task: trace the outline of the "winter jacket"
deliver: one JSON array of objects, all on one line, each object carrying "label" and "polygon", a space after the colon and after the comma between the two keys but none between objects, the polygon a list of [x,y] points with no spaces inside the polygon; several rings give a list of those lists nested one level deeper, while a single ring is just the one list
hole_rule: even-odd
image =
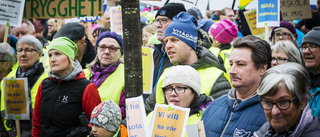
[{"label": "winter jacket", "polygon": [[155,87],[155,86],[157,82],[157,81],[163,72],[165,68],[167,68],[173,65],[170,61],[163,48],[163,45],[161,44],[155,44],[154,47],[153,59],[154,63],[154,68],[153,83],[153,87]]},{"label": "winter jacket", "polygon": [[[311,110],[308,104],[306,106],[303,111],[300,120],[297,122],[298,124],[291,135],[286,134],[285,136],[292,137],[319,137],[320,135],[320,120],[318,117],[312,116]],[[269,122],[266,122],[258,131],[254,132],[254,133],[253,137],[265,137],[268,130],[273,130]],[[273,136],[275,136],[274,134]]]},{"label": "winter jacket", "polygon": [[312,97],[309,103],[312,113],[315,116],[320,117],[320,74],[316,74],[318,75],[311,75],[310,78],[310,91],[312,95]]},{"label": "winter jacket", "polygon": [[55,137],[67,136],[73,130],[79,127],[83,126],[80,122],[79,117],[84,111],[87,119],[89,119],[92,111],[101,101],[99,94],[95,85],[85,78],[85,76],[78,61],[76,61],[74,69],[66,77],[60,78],[54,75],[49,72],[49,77],[43,80],[40,85],[38,91],[36,98],[36,102],[33,115],[33,127],[32,136],[37,137],[41,136],[45,137],[50,136]]},{"label": "winter jacket", "polygon": [[[197,70],[200,76],[201,82],[201,93],[205,93],[209,96],[210,96],[214,99],[219,97],[227,93],[231,87],[229,80],[229,78],[226,73],[225,73],[219,69],[216,69],[220,66],[218,59],[207,49],[203,47],[199,46],[197,48],[198,61],[197,61],[189,66],[191,66]],[[162,75],[159,79],[159,83],[158,81],[157,86],[155,89],[146,100],[145,102],[145,106],[147,113],[153,111],[156,102],[159,103],[163,103],[163,98],[161,97],[157,97],[158,95],[162,96],[162,89],[159,94],[157,91],[162,88],[162,83],[164,79],[165,75]],[[216,79],[208,76],[212,76],[210,75],[219,75]],[[213,85],[206,85],[204,84],[207,83],[213,83]],[[202,89],[207,89],[208,86],[209,86],[209,90],[204,90]],[[208,73],[208,70],[213,70],[213,71]],[[206,79],[210,79],[211,80],[206,80]],[[184,64],[179,64],[182,65]]]},{"label": "winter jacket", "polygon": [[232,88],[228,94],[221,97],[213,101],[203,114],[202,120],[204,121],[204,125],[206,134],[206,136],[211,137],[220,137],[218,136],[228,137],[237,136],[248,137],[252,136],[253,132],[258,130],[267,120],[264,112],[259,103],[259,96],[256,94],[250,98],[243,101],[235,98],[235,88]]}]

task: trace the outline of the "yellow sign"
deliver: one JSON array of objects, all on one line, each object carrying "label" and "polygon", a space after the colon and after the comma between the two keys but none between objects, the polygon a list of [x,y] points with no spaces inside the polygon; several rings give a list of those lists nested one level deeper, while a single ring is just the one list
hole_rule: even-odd
[{"label": "yellow sign", "polygon": [[239,6],[242,7],[247,5],[253,1],[254,0],[240,0],[240,2]]},{"label": "yellow sign", "polygon": [[143,92],[146,94],[151,94],[152,90],[153,80],[153,74],[154,68],[153,59],[153,55],[154,49],[153,49],[146,47],[142,47],[142,58],[143,76]]},{"label": "yellow sign", "polygon": [[103,0],[25,0],[25,5],[23,17],[26,18],[32,19],[51,18],[68,18],[76,17],[97,16],[102,16],[103,14]]},{"label": "yellow sign", "polygon": [[244,12],[245,17],[251,32],[253,36],[255,36],[263,34],[265,32],[265,28],[256,28],[257,19],[256,16],[257,18],[256,14],[256,10],[252,10]]},{"label": "yellow sign", "polygon": [[[28,95],[27,80],[27,78],[4,78],[4,87],[5,85],[4,91],[5,107],[6,115],[7,119],[16,119],[16,116],[20,114],[28,115],[27,116],[27,120],[29,117],[29,100],[27,99]],[[20,119],[24,119],[24,116],[20,116]]]},{"label": "yellow sign", "polygon": [[172,106],[160,104],[156,104],[155,110],[153,114],[150,126],[151,126],[150,129],[152,129],[151,136],[154,137],[166,137],[184,137],[185,135],[185,131],[186,131],[185,127],[188,121],[189,114],[190,110],[190,108],[184,108],[176,106],[173,106],[173,108],[171,108]]}]

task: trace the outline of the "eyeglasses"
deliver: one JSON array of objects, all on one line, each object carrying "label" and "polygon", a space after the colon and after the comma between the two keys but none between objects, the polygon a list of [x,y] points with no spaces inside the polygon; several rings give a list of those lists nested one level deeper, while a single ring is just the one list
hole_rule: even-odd
[{"label": "eyeglasses", "polygon": [[277,57],[272,57],[272,61],[274,61],[274,60],[279,64],[285,63],[286,61],[291,62],[291,60],[286,58],[279,57],[275,58]]},{"label": "eyeglasses", "polygon": [[303,52],[307,50],[307,49],[311,52],[315,52],[313,51],[317,50],[318,46],[317,46],[313,44],[305,44],[303,45],[299,48],[301,52]]},{"label": "eyeglasses", "polygon": [[0,60],[0,62],[10,62],[5,60],[4,60]]},{"label": "eyeglasses", "polygon": [[156,19],[154,23],[157,24],[159,21],[161,25],[162,25],[167,23],[169,19],[167,18],[162,18],[160,19]]},{"label": "eyeglasses", "polygon": [[171,91],[175,91],[176,94],[184,94],[186,89],[190,88],[188,87],[174,87],[176,88],[172,87],[166,87],[162,88],[163,92],[168,95],[169,95],[173,92]]},{"label": "eyeglasses", "polygon": [[279,33],[276,33],[275,36],[275,38],[280,39],[278,38],[283,37],[285,39],[292,35],[291,33],[281,33],[283,34]]},{"label": "eyeglasses", "polygon": [[100,46],[99,44],[99,47],[98,47],[100,51],[105,51],[107,48],[109,51],[110,52],[115,52],[119,49],[121,48],[117,47],[109,47],[102,45]]},{"label": "eyeglasses", "polygon": [[260,100],[260,104],[263,109],[267,110],[271,110],[275,104],[280,110],[285,110],[289,108],[291,103],[295,98],[296,100],[296,97],[291,98],[293,99],[287,100],[283,100],[275,102],[272,102],[264,100]]},{"label": "eyeglasses", "polygon": [[98,37],[98,35],[93,34],[93,36],[92,34],[93,38]]},{"label": "eyeglasses", "polygon": [[34,51],[37,51],[34,49],[18,49],[17,52],[17,54],[23,54],[23,50],[26,54],[30,54]]}]

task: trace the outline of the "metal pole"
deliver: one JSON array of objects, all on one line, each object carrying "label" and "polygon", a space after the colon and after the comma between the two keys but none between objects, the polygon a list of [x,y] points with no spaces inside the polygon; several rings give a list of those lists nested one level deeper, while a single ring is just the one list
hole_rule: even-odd
[{"label": "metal pole", "polygon": [[122,0],[121,2],[123,30],[124,46],[124,54],[125,76],[125,90],[126,98],[132,97],[136,97],[142,95],[143,91],[142,72],[142,58],[141,45],[142,37],[141,32],[140,13],[139,4],[140,4],[139,0]]}]

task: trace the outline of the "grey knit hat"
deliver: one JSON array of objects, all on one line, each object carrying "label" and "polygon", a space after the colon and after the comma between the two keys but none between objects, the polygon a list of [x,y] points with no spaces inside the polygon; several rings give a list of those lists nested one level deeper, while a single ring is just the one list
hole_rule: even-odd
[{"label": "grey knit hat", "polygon": [[201,82],[200,77],[197,71],[192,67],[188,65],[176,65],[178,66],[173,66],[169,71],[165,77],[162,87],[163,88],[171,84],[177,83],[186,85],[190,87],[196,92],[198,96],[201,94]]},{"label": "grey knit hat", "polygon": [[303,45],[305,43],[310,43],[314,44],[318,46],[320,46],[320,26],[316,27],[315,27],[310,31],[303,37],[302,44],[300,45]]},{"label": "grey knit hat", "polygon": [[98,125],[98,126],[102,127],[108,131],[115,132],[117,132],[122,119],[121,111],[119,107],[116,103],[111,100],[107,100],[107,101],[101,103],[93,109],[90,122],[92,124]]}]

